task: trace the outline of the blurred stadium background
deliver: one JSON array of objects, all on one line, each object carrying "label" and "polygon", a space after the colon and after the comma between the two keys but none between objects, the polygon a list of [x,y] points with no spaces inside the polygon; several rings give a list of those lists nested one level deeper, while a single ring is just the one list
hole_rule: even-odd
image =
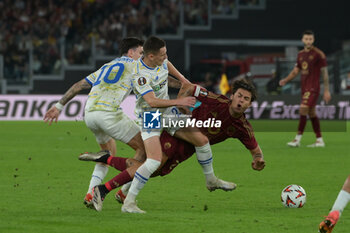
[{"label": "blurred stadium background", "polygon": [[[47,1],[0,0],[0,89],[3,110],[0,119],[10,119],[14,116],[26,115],[25,109],[39,116],[54,102],[30,104],[21,104],[21,99],[4,96],[10,94],[62,94],[74,83],[100,67],[104,63],[118,56],[118,45],[122,37],[131,36],[146,38],[150,35],[156,35],[166,40],[169,58],[181,72],[185,74],[192,82],[199,83],[211,90],[220,91],[220,82],[227,77],[229,83],[239,76],[246,76],[251,78],[258,88],[259,102],[255,107],[264,106],[270,107],[283,105],[270,101],[282,100],[284,104],[299,104],[299,78],[282,88],[278,86],[279,79],[290,72],[295,63],[298,50],[302,47],[301,34],[305,29],[315,30],[316,36],[315,45],[326,53],[329,65],[330,80],[333,99],[331,103],[333,116],[322,118],[350,119],[350,109],[348,99],[350,92],[350,29],[348,24],[350,17],[346,10],[346,0],[338,1],[329,5],[329,1],[275,0],[140,0],[95,0],[73,1],[51,0]],[[294,113],[284,117],[295,119]],[[71,116],[79,111],[71,110]]]}]

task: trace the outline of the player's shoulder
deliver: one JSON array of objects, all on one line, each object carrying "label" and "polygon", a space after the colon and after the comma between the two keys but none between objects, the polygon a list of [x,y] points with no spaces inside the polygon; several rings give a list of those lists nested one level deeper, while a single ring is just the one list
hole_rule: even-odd
[{"label": "player's shoulder", "polygon": [[118,57],[113,60],[112,61],[112,62],[117,63],[131,63],[135,61],[135,60],[132,59],[132,58],[125,56],[121,56],[123,57]]},{"label": "player's shoulder", "polygon": [[313,49],[313,51],[321,56],[321,58],[326,58],[326,57],[323,51],[320,49],[314,46]]},{"label": "player's shoulder", "polygon": [[303,55],[301,54],[305,53],[306,50],[304,48],[302,49],[298,52],[298,55]]},{"label": "player's shoulder", "polygon": [[207,97],[209,99],[215,100],[216,102],[224,104],[227,104],[231,102],[231,100],[225,96],[220,94],[218,94],[208,91],[207,94],[206,98]]},{"label": "player's shoulder", "polygon": [[168,69],[168,64],[169,60],[167,59],[165,59],[162,65],[162,68],[166,70]]}]

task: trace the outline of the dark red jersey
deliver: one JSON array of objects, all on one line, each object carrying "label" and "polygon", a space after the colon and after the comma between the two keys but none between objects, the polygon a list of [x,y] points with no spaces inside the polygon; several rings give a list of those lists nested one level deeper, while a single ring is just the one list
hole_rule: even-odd
[{"label": "dark red jersey", "polygon": [[308,52],[304,49],[298,53],[297,62],[296,66],[301,70],[301,83],[302,93],[309,92],[315,92],[320,93],[320,76],[321,68],[327,66],[326,56],[321,50],[313,46]]},{"label": "dark red jersey", "polygon": [[232,101],[223,95],[219,95],[209,92],[208,96],[204,94],[199,94],[197,99],[202,102],[201,106],[195,109],[192,114],[192,117],[197,119],[204,120],[211,118],[221,121],[221,128],[212,127],[204,128],[200,128],[201,132],[207,136],[211,144],[215,144],[223,141],[229,138],[237,138],[244,144],[247,149],[253,149],[257,147],[257,143],[254,136],[253,130],[250,124],[246,118],[244,112],[238,119],[230,115],[229,108]]},{"label": "dark red jersey", "polygon": [[[215,144],[225,140],[228,138],[237,138],[245,145],[247,149],[255,149],[258,145],[255,139],[252,127],[243,114],[240,118],[235,118],[230,115],[229,108],[231,100],[222,95],[218,95],[211,93],[207,95],[201,94],[196,98],[201,101],[201,105],[193,111],[192,116],[194,118],[199,119],[204,121],[210,118],[214,118],[222,122],[220,128],[211,127],[207,128],[201,128],[202,133],[207,136],[211,144]],[[163,152],[168,156],[168,159],[161,169],[160,175],[165,175],[171,172],[178,164],[192,156],[195,151],[194,146],[180,139],[171,136],[165,131],[163,131],[160,137]]]}]

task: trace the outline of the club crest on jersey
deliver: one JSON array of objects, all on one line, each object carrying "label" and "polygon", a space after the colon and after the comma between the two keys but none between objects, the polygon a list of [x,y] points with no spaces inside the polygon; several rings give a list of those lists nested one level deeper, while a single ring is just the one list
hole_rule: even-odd
[{"label": "club crest on jersey", "polygon": [[302,64],[302,69],[306,70],[308,68],[308,64],[305,60]]},{"label": "club crest on jersey", "polygon": [[138,84],[141,86],[145,85],[147,81],[146,80],[144,77],[140,77],[138,80]]}]

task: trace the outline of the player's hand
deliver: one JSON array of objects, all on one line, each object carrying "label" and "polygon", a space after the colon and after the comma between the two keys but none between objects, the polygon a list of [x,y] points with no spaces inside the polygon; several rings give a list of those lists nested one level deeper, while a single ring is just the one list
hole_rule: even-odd
[{"label": "player's hand", "polygon": [[331,95],[329,91],[328,89],[328,91],[324,91],[324,93],[323,100],[324,100],[327,105],[328,103],[331,99]]},{"label": "player's hand", "polygon": [[60,112],[55,106],[52,106],[45,114],[43,119],[47,124],[47,121],[50,126],[54,120],[57,124],[57,122]]},{"label": "player's hand", "polygon": [[259,171],[263,170],[265,166],[265,162],[263,158],[262,157],[259,157],[255,158],[252,162],[252,168],[255,170]]},{"label": "player's hand", "polygon": [[196,102],[196,98],[194,97],[186,97],[177,99],[178,100],[178,104],[177,105],[181,106],[194,107]]},{"label": "player's hand", "polygon": [[286,85],[287,82],[286,79],[283,79],[279,81],[279,85],[282,86]]}]

